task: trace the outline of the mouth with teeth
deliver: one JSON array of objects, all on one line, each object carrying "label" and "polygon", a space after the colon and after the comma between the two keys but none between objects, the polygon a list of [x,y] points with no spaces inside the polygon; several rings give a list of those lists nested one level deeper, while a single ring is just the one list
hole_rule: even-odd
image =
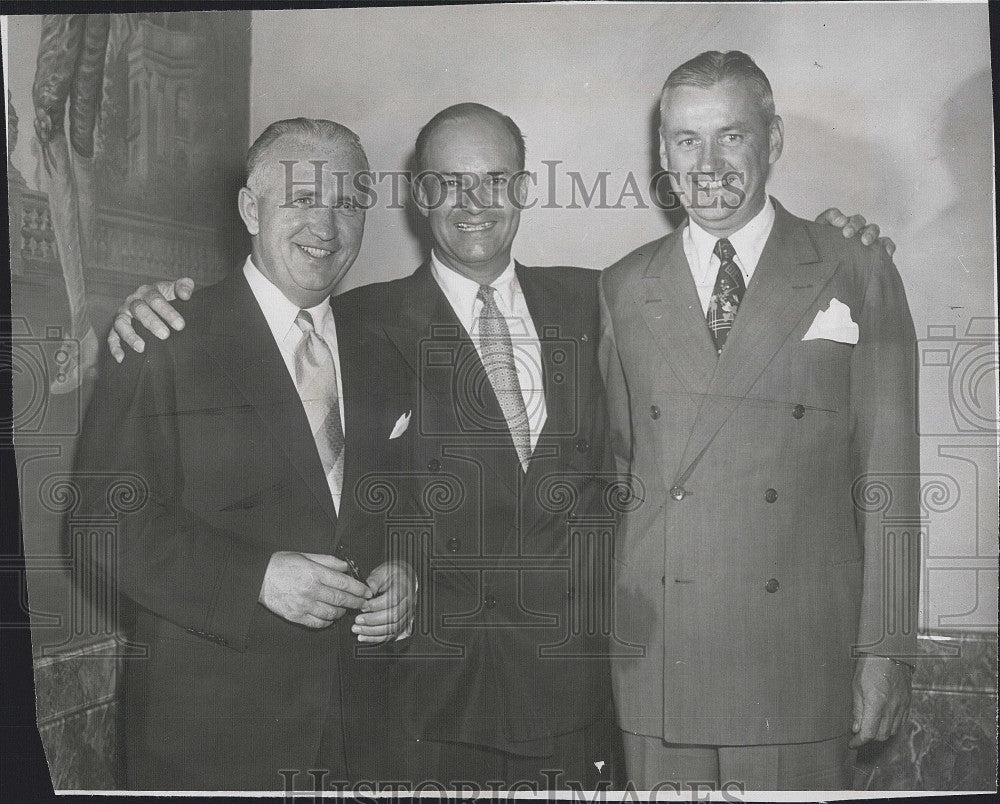
[{"label": "mouth with teeth", "polygon": [[298,248],[313,259],[324,259],[328,257],[333,253],[331,250],[315,247],[306,246],[301,244],[297,244]]},{"label": "mouth with teeth", "polygon": [[495,221],[486,221],[478,223],[459,222],[455,225],[460,231],[473,233],[487,231],[495,225]]},{"label": "mouth with teeth", "polygon": [[735,183],[739,177],[737,173],[728,173],[719,179],[710,180],[700,174],[693,176],[693,184],[700,189],[709,190],[717,190],[731,185]]}]

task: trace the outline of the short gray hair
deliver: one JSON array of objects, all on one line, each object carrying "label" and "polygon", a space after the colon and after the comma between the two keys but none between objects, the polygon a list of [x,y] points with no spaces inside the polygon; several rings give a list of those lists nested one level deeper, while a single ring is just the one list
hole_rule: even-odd
[{"label": "short gray hair", "polygon": [[273,145],[286,136],[301,141],[311,142],[322,140],[333,142],[342,142],[356,149],[367,171],[369,164],[359,136],[348,128],[331,120],[300,117],[276,121],[267,126],[248,149],[246,161],[246,186],[255,192],[261,191],[259,185],[261,174],[269,159]]},{"label": "short gray hair", "polygon": [[770,124],[775,114],[775,107],[771,85],[766,75],[746,53],[734,50],[723,53],[719,51],[706,51],[689,60],[673,70],[666,79],[661,92],[660,108],[662,128],[664,103],[668,90],[682,86],[692,86],[708,88],[727,80],[742,80],[748,85],[755,96],[766,125]]}]

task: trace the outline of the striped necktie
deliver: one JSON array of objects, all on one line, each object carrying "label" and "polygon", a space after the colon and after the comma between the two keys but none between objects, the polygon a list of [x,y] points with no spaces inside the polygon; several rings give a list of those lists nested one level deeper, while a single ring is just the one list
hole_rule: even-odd
[{"label": "striped necktie", "polygon": [[477,297],[482,303],[478,328],[481,359],[508,426],[522,469],[526,472],[531,454],[531,442],[528,416],[517,374],[511,337],[505,318],[501,313],[494,298],[495,288],[489,285],[480,285]]},{"label": "striped necktie", "polygon": [[343,482],[344,460],[344,435],[340,417],[336,365],[330,348],[316,331],[312,317],[308,311],[300,310],[294,321],[303,334],[295,349],[294,358],[295,380],[313,435],[326,476],[330,479],[334,501],[339,505]]}]

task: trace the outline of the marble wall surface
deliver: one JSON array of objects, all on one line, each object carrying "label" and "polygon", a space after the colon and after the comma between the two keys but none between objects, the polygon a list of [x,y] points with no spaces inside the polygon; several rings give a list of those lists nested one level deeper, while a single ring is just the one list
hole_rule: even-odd
[{"label": "marble wall surface", "polygon": [[120,746],[118,683],[121,673],[121,662],[115,640],[105,638],[54,656],[36,658],[34,664],[38,727],[47,758],[54,790],[106,790],[119,788],[123,777],[119,766]]},{"label": "marble wall surface", "polygon": [[[953,632],[921,638],[921,647],[926,657],[916,662],[911,718],[901,734],[883,744],[869,746],[859,752],[855,781],[856,789],[904,791],[994,790],[996,786],[997,748],[997,634]],[[35,659],[38,723],[55,790],[87,790],[116,789],[122,777],[117,761],[119,754],[119,707],[116,692],[122,661],[111,638],[82,646],[62,655]]]},{"label": "marble wall surface", "polygon": [[960,632],[940,632],[920,638],[923,657],[915,662],[910,720],[896,737],[882,744],[868,746],[859,753],[855,787],[870,790],[892,790],[991,791],[996,789],[997,755],[997,637],[996,633]]}]

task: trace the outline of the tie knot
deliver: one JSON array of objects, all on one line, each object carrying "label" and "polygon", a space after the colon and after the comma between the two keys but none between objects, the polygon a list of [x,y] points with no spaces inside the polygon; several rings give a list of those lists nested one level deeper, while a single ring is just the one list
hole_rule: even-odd
[{"label": "tie knot", "polygon": [[723,238],[718,240],[713,251],[714,254],[719,258],[721,262],[726,262],[731,261],[735,258],[736,253],[734,248],[728,239]]},{"label": "tie knot", "polygon": [[482,303],[487,304],[491,301],[496,290],[493,286],[487,284],[485,285],[480,285],[477,296]]},{"label": "tie knot", "polygon": [[299,311],[295,319],[295,323],[303,333],[315,332],[315,326],[311,314],[305,310],[299,310]]}]

